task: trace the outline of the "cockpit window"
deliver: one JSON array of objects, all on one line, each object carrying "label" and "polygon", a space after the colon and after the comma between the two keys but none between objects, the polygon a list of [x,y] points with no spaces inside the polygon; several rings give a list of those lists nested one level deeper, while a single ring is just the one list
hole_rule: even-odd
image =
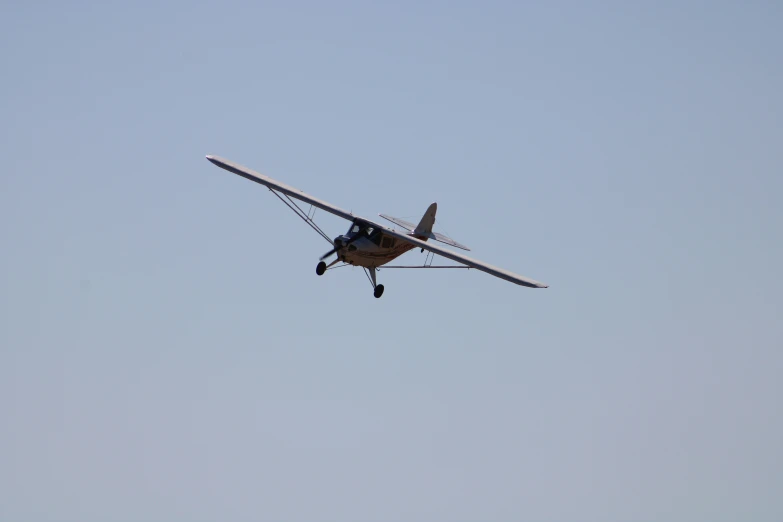
[{"label": "cockpit window", "polygon": [[348,233],[352,238],[358,234],[364,237],[366,237],[376,245],[380,244],[381,231],[375,227],[368,224],[368,223],[353,223]]}]

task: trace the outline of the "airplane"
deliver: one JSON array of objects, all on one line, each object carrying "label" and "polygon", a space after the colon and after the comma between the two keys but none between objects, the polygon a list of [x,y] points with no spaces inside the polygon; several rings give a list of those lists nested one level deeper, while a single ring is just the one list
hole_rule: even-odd
[{"label": "airplane", "polygon": [[[361,217],[231,161],[217,156],[207,155],[206,159],[223,169],[265,186],[329,243],[332,248],[321,257],[316,268],[316,275],[321,276],[328,270],[345,266],[358,266],[363,268],[372,285],[374,298],[381,298],[385,286],[377,284],[376,273],[381,268],[473,268],[518,285],[533,288],[548,288],[548,285],[493,266],[428,242],[429,239],[464,250],[470,249],[448,237],[433,231],[437,207],[436,203],[431,204],[417,225],[404,220],[383,214],[378,215],[408,231],[403,232],[387,227],[372,220]],[[332,239],[312,220],[317,208],[352,222],[349,231]],[[428,251],[424,264],[419,266],[387,266],[389,262],[415,248]],[[462,265],[433,266],[430,256],[440,255]],[[292,198],[311,205],[306,213]],[[335,259],[328,264],[324,260],[333,255]]]}]

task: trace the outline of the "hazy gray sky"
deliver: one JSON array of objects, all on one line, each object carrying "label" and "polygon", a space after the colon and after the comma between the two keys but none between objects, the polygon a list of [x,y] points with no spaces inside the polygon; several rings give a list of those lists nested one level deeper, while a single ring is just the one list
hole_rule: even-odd
[{"label": "hazy gray sky", "polygon": [[[0,521],[492,521],[779,521],[783,519],[783,324],[783,204],[783,3],[774,2],[438,2],[3,3],[0,63],[0,219]],[[313,268],[328,246],[263,188],[219,169],[204,160],[206,154],[222,155],[369,218],[380,211],[415,221],[433,200],[439,202],[438,229],[473,248],[471,255],[551,285],[548,290],[528,290],[474,271],[380,271],[386,294],[377,301],[360,269],[342,269],[317,278]],[[320,212],[321,223],[332,237],[347,229],[346,222]],[[400,260],[420,264],[425,256],[415,251]]]}]

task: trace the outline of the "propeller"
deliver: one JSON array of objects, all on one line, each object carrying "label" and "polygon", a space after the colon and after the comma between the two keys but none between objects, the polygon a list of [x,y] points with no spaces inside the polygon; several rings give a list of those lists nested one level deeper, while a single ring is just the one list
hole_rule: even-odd
[{"label": "propeller", "polygon": [[321,262],[322,261],[331,255],[337,252],[337,248],[334,248],[332,249],[320,257]]},{"label": "propeller", "polygon": [[321,262],[322,261],[326,258],[335,253],[341,248],[345,246],[341,237],[337,237],[333,242],[334,248],[329,251],[320,257]]},{"label": "propeller", "polygon": [[329,251],[320,257],[321,262],[326,258],[335,253],[340,249],[346,247],[363,236],[363,233],[358,233],[345,242],[343,241],[342,236],[336,238],[333,242],[334,248]]}]

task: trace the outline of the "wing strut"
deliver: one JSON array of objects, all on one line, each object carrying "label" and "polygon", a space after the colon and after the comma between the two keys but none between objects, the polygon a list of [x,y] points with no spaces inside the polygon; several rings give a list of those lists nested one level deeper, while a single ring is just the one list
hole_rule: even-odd
[{"label": "wing strut", "polygon": [[393,265],[395,266],[384,265],[378,269],[470,269],[471,267],[467,266],[445,265],[421,265],[411,266],[407,265],[403,266]]},{"label": "wing strut", "polygon": [[[285,204],[314,230],[326,240],[330,245],[334,245],[333,241],[328,236],[312,219],[309,214],[304,212],[288,195],[284,195],[285,199],[273,189],[269,188],[270,191],[274,194]],[[315,215],[315,211],[313,211],[313,216]]]}]

